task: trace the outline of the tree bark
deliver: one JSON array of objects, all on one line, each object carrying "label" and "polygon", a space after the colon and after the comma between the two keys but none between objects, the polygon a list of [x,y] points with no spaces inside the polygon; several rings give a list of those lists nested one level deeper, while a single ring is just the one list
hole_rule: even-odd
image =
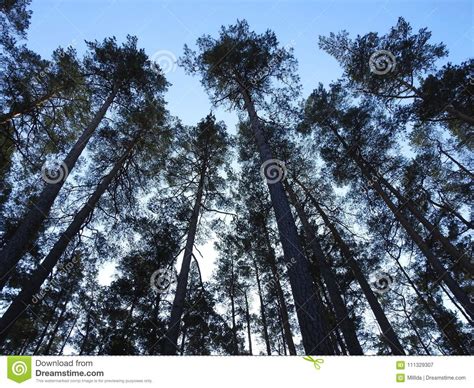
[{"label": "tree bark", "polygon": [[346,261],[360,286],[383,334],[384,339],[394,355],[404,355],[405,352],[393,328],[385,314],[378,300],[350,249],[341,236],[335,226],[323,210],[314,196],[297,177],[293,177],[294,181],[300,186],[308,197],[322,219],[325,225],[330,231],[338,248]]},{"label": "tree bark", "polygon": [[68,342],[73,330],[74,330],[76,323],[78,319],[78,317],[76,317],[73,322],[63,343],[59,352],[58,351],[58,355],[62,355],[65,347]]},{"label": "tree bark", "polygon": [[197,228],[204,189],[205,180],[207,169],[206,162],[201,167],[200,177],[196,194],[195,201],[188,229],[187,239],[184,251],[183,259],[180,272],[178,277],[176,290],[172,307],[168,329],[164,338],[163,353],[169,355],[175,355],[179,349],[177,343],[180,332],[181,319],[183,314],[186,297],[187,286],[193,249]]},{"label": "tree bark", "polygon": [[406,206],[407,208],[422,225],[427,229],[434,239],[440,242],[446,252],[450,257],[454,264],[460,263],[463,268],[470,274],[474,274],[474,264],[472,264],[470,259],[467,254],[461,252],[441,233],[439,229],[428,220],[421,212],[413,202],[413,201],[404,197],[399,190],[389,183],[382,175],[378,174],[372,166],[364,160],[361,161],[367,166],[370,173],[377,177],[382,184],[395,196],[402,206]]},{"label": "tree bark", "polygon": [[67,297],[61,310],[60,314],[52,331],[48,342],[43,353],[43,355],[49,355],[51,350],[52,345],[59,329],[63,322],[65,313],[66,313],[66,308],[69,301],[69,297]]},{"label": "tree bark", "polygon": [[249,346],[249,354],[252,355],[253,355],[252,343],[251,334],[251,324],[249,308],[248,300],[246,291],[245,293],[244,291],[244,295],[246,307],[246,314],[247,330]]},{"label": "tree bark", "polygon": [[405,216],[403,216],[400,210],[392,201],[382,187],[379,181],[380,175],[371,175],[371,167],[367,167],[366,163],[362,161],[360,157],[356,155],[354,151],[349,152],[350,149],[345,141],[339,134],[336,129],[332,128],[336,136],[360,169],[363,175],[371,184],[373,188],[391,211],[397,220],[402,226],[410,237],[415,243],[426,258],[433,269],[439,281],[443,281],[458,301],[463,307],[471,318],[474,319],[474,307],[466,294],[456,282],[437,257],[431,251],[424,240],[416,231]]},{"label": "tree bark", "polygon": [[0,345],[4,342],[7,335],[14,323],[28,308],[32,301],[33,296],[37,293],[60,259],[71,241],[79,232],[83,224],[91,214],[99,200],[125,163],[129,156],[136,141],[131,143],[126,151],[110,171],[97,186],[94,192],[89,198],[86,203],[76,215],[68,227],[55,244],[44,260],[32,274],[29,281],[25,283],[21,291],[15,298],[0,320]]},{"label": "tree bark", "polygon": [[272,274],[273,278],[273,282],[278,298],[280,311],[284,332],[285,339],[290,355],[296,355],[296,348],[294,343],[293,336],[290,324],[288,310],[285,298],[281,284],[276,261],[275,253],[270,241],[267,227],[268,226],[264,225],[264,237],[266,242],[268,253],[267,261],[270,267]]},{"label": "tree bark", "polygon": [[310,223],[298,199],[296,194],[290,184],[286,182],[285,186],[291,201],[294,206],[302,224],[310,247],[313,252],[316,263],[320,270],[328,291],[332,306],[333,306],[337,321],[337,325],[341,328],[348,350],[351,355],[362,355],[363,351],[358,339],[356,329],[345,304],[342,298],[341,293],[334,274],[329,265],[320,245],[314,228]]},{"label": "tree bark", "polygon": [[[0,251],[0,290],[2,290],[19,261],[37,235],[43,222],[47,218],[52,206],[62,187],[66,179],[66,177],[55,183],[47,183],[36,202],[29,210],[10,239]],[[72,171],[77,161],[91,137],[99,125],[113,101],[116,95],[114,90],[108,97],[94,116],[94,117],[65,158],[60,173],[66,175]]]},{"label": "tree bark", "polygon": [[271,356],[271,349],[268,331],[268,327],[267,322],[264,302],[263,299],[261,284],[260,279],[258,267],[256,262],[254,258],[254,264],[256,276],[257,285],[260,303],[261,309],[261,314],[264,336],[264,338],[266,346],[267,354]]},{"label": "tree bark", "polygon": [[[303,253],[292,213],[281,181],[273,183],[267,182],[276,219],[292,291],[304,347],[306,354],[332,354],[331,347],[327,344],[321,312],[318,306],[318,295],[311,280],[308,260]],[[252,130],[254,134],[262,163],[272,159],[272,152],[266,140],[252,100],[247,90],[241,86],[241,92],[250,121]]]}]

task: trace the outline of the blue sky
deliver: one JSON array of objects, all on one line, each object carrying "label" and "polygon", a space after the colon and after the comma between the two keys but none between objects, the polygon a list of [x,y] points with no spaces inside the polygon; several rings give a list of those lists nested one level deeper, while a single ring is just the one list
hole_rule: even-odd
[{"label": "blue sky", "polygon": [[[136,35],[140,44],[150,56],[165,51],[164,55],[180,57],[185,43],[192,46],[198,37],[205,33],[216,36],[220,25],[234,23],[236,19],[246,18],[253,29],[260,32],[268,28],[274,30],[283,45],[290,43],[294,46],[305,97],[320,81],[326,84],[342,75],[335,60],[317,48],[318,36],[346,29],[352,36],[373,31],[384,33],[402,16],[410,22],[415,30],[427,26],[433,33],[433,42],[445,42],[450,50],[449,60],[456,63],[473,56],[474,29],[473,24],[473,2],[462,0],[432,1],[423,0],[377,1],[308,0],[304,1],[276,0],[186,0],[178,1],[146,0],[33,0],[32,8],[33,14],[28,40],[28,46],[48,58],[56,47],[72,45],[81,53],[85,50],[84,40],[101,40],[106,37],[115,36],[122,42],[127,34]],[[211,110],[209,101],[197,78],[187,76],[181,68],[172,67],[166,75],[172,85],[166,97],[171,113],[181,118],[185,124],[195,124]],[[226,122],[231,129],[237,121],[235,114],[218,110],[215,115]]]}]

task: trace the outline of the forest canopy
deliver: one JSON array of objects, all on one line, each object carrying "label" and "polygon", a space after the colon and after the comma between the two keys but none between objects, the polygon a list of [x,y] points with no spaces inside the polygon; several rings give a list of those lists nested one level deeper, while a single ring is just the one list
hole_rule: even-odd
[{"label": "forest canopy", "polygon": [[[87,41],[87,51],[81,55],[72,47],[58,47],[47,59],[27,47],[31,0],[0,1],[0,347],[2,354],[58,355],[311,355],[472,355],[471,333],[474,316],[473,260],[473,194],[474,60],[450,63],[446,45],[434,41],[428,28],[415,29],[402,16],[390,30],[355,36],[349,31],[334,31],[313,43],[338,62],[343,75],[329,84],[301,85],[294,48],[282,44],[273,30],[256,31],[243,19],[186,43],[177,62],[189,77],[195,77],[209,96],[210,108],[195,125],[186,125],[167,105],[168,82],[165,71],[140,46],[140,36]],[[210,279],[203,279],[201,267],[207,260],[199,245],[211,242],[217,255]],[[219,117],[219,106],[236,113],[240,121],[235,129]],[[100,269],[109,262],[117,268],[107,285],[99,282]]]}]

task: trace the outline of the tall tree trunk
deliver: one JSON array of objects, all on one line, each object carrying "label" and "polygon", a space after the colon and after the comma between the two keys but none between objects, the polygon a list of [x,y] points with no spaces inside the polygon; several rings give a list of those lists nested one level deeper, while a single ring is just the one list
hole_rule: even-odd
[{"label": "tall tree trunk", "polygon": [[107,98],[85,130],[76,142],[63,161],[59,174],[65,174],[64,178],[55,183],[47,183],[35,203],[29,210],[10,239],[0,251],[0,290],[3,289],[15,267],[36,237],[40,229],[43,222],[47,218],[52,206],[62,187],[66,179],[66,175],[72,171],[77,161],[87,144],[89,140],[99,125],[113,101],[116,95],[114,90]]},{"label": "tall tree trunk", "polygon": [[92,309],[92,305],[88,312],[86,321],[85,332],[81,345],[79,353],[79,355],[83,355],[84,352],[88,341],[91,327],[92,315],[91,311]]},{"label": "tall tree trunk", "polygon": [[[412,280],[409,275],[401,264],[397,258],[395,260],[399,268],[416,294],[418,299],[417,300],[421,301],[423,305],[436,323],[439,329],[442,334],[446,339],[450,345],[455,354],[461,355],[469,353],[464,347],[461,341],[458,340],[457,335],[454,334],[455,330],[451,324],[451,322],[447,322],[442,318],[441,314],[437,310],[439,305],[433,299],[429,291],[427,294],[427,301],[425,298],[418,289],[418,288]],[[452,330],[448,330],[449,327]]]},{"label": "tall tree trunk", "polygon": [[438,140],[437,145],[437,147],[440,153],[441,153],[447,157],[450,160],[462,171],[473,179],[474,179],[474,173],[473,173],[467,168],[458,161],[455,159],[447,152],[443,149],[441,144]]},{"label": "tall tree trunk", "polygon": [[254,265],[256,276],[257,285],[260,303],[261,309],[261,314],[264,336],[264,338],[266,346],[267,354],[271,356],[271,349],[268,331],[268,327],[267,322],[265,308],[262,291],[259,273],[258,267],[256,262],[254,258]]},{"label": "tall tree trunk", "polygon": [[249,354],[252,355],[253,355],[252,343],[251,334],[251,324],[249,308],[248,300],[246,291],[245,293],[244,291],[245,304],[246,306],[246,316],[247,330],[249,346]]},{"label": "tall tree trunk", "polygon": [[380,327],[384,339],[394,355],[405,355],[404,350],[392,326],[386,316],[378,300],[350,249],[341,236],[335,226],[330,220],[316,199],[309,190],[297,177],[293,177],[294,181],[301,187],[322,219],[325,225],[330,231],[342,255],[348,264],[355,278],[359,284],[374,315]]},{"label": "tall tree trunk", "polygon": [[124,165],[130,154],[135,143],[135,141],[131,143],[126,151],[116,163],[109,173],[103,177],[102,181],[98,184],[94,192],[89,198],[86,203],[75,216],[69,226],[54,245],[52,249],[31,276],[29,281],[25,283],[22,289],[10,305],[0,320],[0,344],[2,344],[13,324],[28,308],[32,301],[33,296],[39,291],[42,285],[51,273],[70,243],[79,232],[83,224],[91,214],[99,200]]},{"label": "tall tree trunk", "polygon": [[392,185],[368,163],[364,159],[357,155],[356,158],[362,158],[361,164],[365,164],[370,173],[375,177],[395,196],[402,206],[405,206],[410,212],[428,231],[433,237],[436,240],[442,245],[445,251],[450,257],[452,262],[455,264],[459,263],[469,274],[474,274],[474,264],[472,264],[470,259],[466,253],[461,252],[442,234],[438,228],[427,219],[412,201],[401,194],[401,192]]},{"label": "tall tree trunk", "polygon": [[68,342],[77,322],[78,318],[77,315],[73,322],[64,341],[63,342],[63,343],[60,350],[59,349],[58,355],[62,355],[64,351],[65,347]]},{"label": "tall tree trunk", "polygon": [[180,355],[184,355],[185,346],[185,342],[187,329],[187,325],[185,324],[184,323],[182,330],[181,342],[180,351]]},{"label": "tall tree trunk", "polygon": [[64,303],[59,316],[53,329],[50,335],[49,340],[47,344],[43,353],[43,355],[49,355],[51,350],[51,348],[55,338],[60,327],[63,323],[67,305],[69,302],[69,297],[67,297]]},{"label": "tall tree trunk", "polygon": [[236,315],[235,302],[235,296],[234,273],[234,263],[233,256],[231,256],[231,281],[229,293],[230,297],[231,305],[232,330],[232,339],[233,351],[233,355],[238,355],[239,353],[237,337]]},{"label": "tall tree trunk", "polygon": [[271,272],[273,277],[273,282],[278,298],[281,317],[285,336],[286,344],[288,348],[290,355],[296,355],[296,348],[294,343],[293,336],[290,324],[288,310],[285,298],[281,284],[276,261],[275,253],[270,241],[268,230],[266,225],[264,225],[264,236],[266,243],[268,251],[267,261],[270,267]]},{"label": "tall tree trunk", "polygon": [[[281,181],[273,183],[267,182],[276,219],[289,277],[304,347],[306,354],[333,354],[327,343],[321,313],[317,299],[318,295],[312,282],[309,269],[309,262],[303,254],[292,212]],[[272,153],[265,137],[253,103],[247,90],[242,86],[241,91],[260,155],[261,162],[264,163],[272,159]]]},{"label": "tall tree trunk", "polygon": [[183,314],[184,306],[186,298],[187,286],[193,249],[197,228],[204,190],[204,186],[207,169],[205,162],[201,167],[200,177],[196,194],[194,206],[189,224],[187,238],[180,272],[178,277],[176,290],[173,303],[167,332],[164,338],[163,352],[168,355],[172,355],[176,354],[178,347],[177,343],[180,332],[181,319]]},{"label": "tall tree trunk", "polygon": [[424,342],[424,341],[417,328],[410,316],[410,315],[406,309],[406,305],[404,303],[403,310],[404,314],[415,334],[419,342],[423,348],[426,354],[427,355],[431,355],[431,354],[428,348]]},{"label": "tall tree trunk", "polygon": [[38,341],[37,342],[35,349],[32,354],[34,355],[38,354],[41,345],[45,337],[47,332],[56,312],[56,310],[61,300],[64,293],[64,289],[62,287],[60,291],[61,292],[59,292],[51,311],[51,313],[41,333]]},{"label": "tall tree trunk", "polygon": [[351,355],[362,355],[363,351],[358,339],[354,323],[351,318],[350,314],[342,298],[338,284],[334,274],[329,265],[320,245],[314,228],[310,223],[303,208],[302,207],[296,194],[290,184],[286,182],[285,186],[291,201],[294,206],[303,226],[309,246],[313,252],[316,264],[320,268],[321,274],[325,282],[336,317],[337,321],[337,325],[341,328],[348,350]]},{"label": "tall tree trunk", "polygon": [[446,270],[441,262],[431,251],[424,240],[416,231],[405,216],[401,213],[401,209],[396,206],[384,190],[379,181],[380,175],[373,176],[371,172],[371,168],[356,155],[357,151],[353,150],[351,151],[344,139],[339,134],[333,127],[333,131],[348,152],[351,157],[360,169],[363,175],[371,184],[373,188],[391,211],[397,220],[402,226],[410,237],[415,243],[426,258],[433,269],[439,281],[443,281],[458,301],[463,307],[472,320],[474,317],[474,307],[466,294],[452,277],[448,270]]}]

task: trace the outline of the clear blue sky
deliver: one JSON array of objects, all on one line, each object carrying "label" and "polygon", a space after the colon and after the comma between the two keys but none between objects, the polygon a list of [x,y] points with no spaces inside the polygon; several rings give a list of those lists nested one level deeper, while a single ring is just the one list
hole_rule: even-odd
[{"label": "clear blue sky", "polygon": [[[32,23],[29,33],[29,46],[47,58],[57,46],[73,45],[81,53],[85,50],[84,40],[99,40],[114,35],[120,42],[129,34],[138,36],[139,44],[150,56],[161,50],[171,51],[177,57],[181,56],[184,44],[194,45],[196,38],[205,33],[215,36],[221,25],[233,23],[238,18],[246,18],[253,29],[260,32],[268,28],[275,31],[282,44],[293,42],[304,89],[304,96],[308,95],[318,82],[327,83],[341,76],[341,70],[330,56],[318,49],[317,42],[318,36],[346,29],[352,36],[373,31],[384,33],[403,15],[416,30],[426,26],[433,32],[433,42],[444,41],[450,50],[449,60],[456,63],[473,56],[474,29],[473,24],[473,2],[465,0],[430,1],[426,0],[373,1],[311,0],[301,1],[279,0],[210,0],[206,1],[192,0],[173,1],[151,0],[33,0],[32,8],[33,12]],[[173,85],[166,97],[171,112],[188,124],[194,124],[207,114],[211,107],[198,79],[185,75],[182,69],[178,68],[166,75]],[[236,115],[218,111],[217,118],[226,120],[231,128],[236,122]]]}]

